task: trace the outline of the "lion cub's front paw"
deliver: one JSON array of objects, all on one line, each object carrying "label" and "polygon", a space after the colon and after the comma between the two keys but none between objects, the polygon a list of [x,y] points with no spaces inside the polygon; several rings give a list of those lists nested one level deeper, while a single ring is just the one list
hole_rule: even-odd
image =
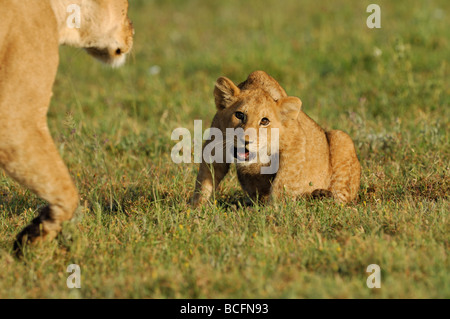
[{"label": "lion cub's front paw", "polygon": [[201,196],[203,195],[199,193],[196,193],[190,198],[189,203],[193,208],[197,208],[205,204],[209,203],[208,197],[204,196]]}]

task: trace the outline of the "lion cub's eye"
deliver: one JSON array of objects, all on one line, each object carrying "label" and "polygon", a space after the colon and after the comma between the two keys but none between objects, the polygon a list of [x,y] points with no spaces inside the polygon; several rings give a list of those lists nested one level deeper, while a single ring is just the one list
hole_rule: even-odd
[{"label": "lion cub's eye", "polygon": [[262,118],[260,124],[260,125],[265,126],[269,125],[270,124],[270,120],[266,118]]},{"label": "lion cub's eye", "polygon": [[237,112],[234,114],[236,118],[242,121],[242,119],[243,121],[245,117],[244,113],[240,112]]}]

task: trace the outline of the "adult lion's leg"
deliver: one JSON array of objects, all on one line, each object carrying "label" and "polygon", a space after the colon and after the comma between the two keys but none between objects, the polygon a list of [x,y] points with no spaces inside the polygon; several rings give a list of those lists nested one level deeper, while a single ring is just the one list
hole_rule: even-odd
[{"label": "adult lion's leg", "polygon": [[334,198],[341,202],[348,202],[354,199],[356,196],[360,186],[361,167],[357,157],[353,141],[346,133],[338,130],[334,130],[326,133],[330,148],[332,172],[331,180],[329,189],[332,193]]},{"label": "adult lion's leg", "polygon": [[0,166],[12,177],[49,203],[40,213],[17,237],[15,248],[26,242],[33,242],[44,238],[53,239],[61,231],[61,223],[71,218],[78,205],[78,193],[66,167],[63,162],[56,148],[48,130],[45,118],[40,121],[22,121],[16,124],[16,128],[14,136],[11,129],[0,129],[2,140],[0,144]]}]

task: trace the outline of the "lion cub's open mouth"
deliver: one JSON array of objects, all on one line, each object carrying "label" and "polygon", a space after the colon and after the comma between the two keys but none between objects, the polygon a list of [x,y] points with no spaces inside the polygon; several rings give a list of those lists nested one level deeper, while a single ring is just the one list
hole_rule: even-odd
[{"label": "lion cub's open mouth", "polygon": [[255,153],[251,153],[247,148],[247,147],[243,149],[241,148],[234,147],[233,152],[234,158],[238,159],[240,161],[250,161],[254,159],[255,157]]}]

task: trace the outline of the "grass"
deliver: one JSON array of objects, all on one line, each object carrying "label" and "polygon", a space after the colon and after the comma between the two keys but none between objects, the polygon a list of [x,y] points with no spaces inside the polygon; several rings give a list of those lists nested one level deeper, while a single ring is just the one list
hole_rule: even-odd
[{"label": "grass", "polygon": [[[66,223],[59,240],[28,250],[22,262],[12,258],[11,248],[14,237],[35,215],[38,208],[45,203],[0,172],[0,298],[450,298],[449,252],[449,71],[450,7],[447,0],[410,1],[407,6],[393,1],[377,1],[382,10],[382,29],[368,29],[366,7],[372,1],[209,1],[193,0],[153,1],[133,0],[130,12],[136,31],[134,51],[126,66],[118,70],[111,70],[95,62],[82,51],[61,47],[61,61],[49,114],[49,127],[81,194],[81,208],[72,222]],[[215,79],[224,75],[237,82],[243,81],[251,71],[263,69],[275,77],[290,94],[301,98],[305,112],[327,129],[335,128],[347,131],[354,140],[363,169],[359,199],[354,203],[342,207],[329,200],[301,200],[268,207],[235,207],[229,203],[243,196],[235,174],[228,176],[217,194],[218,205],[194,210],[187,203],[193,189],[197,164],[173,164],[170,157],[172,130],[178,127],[193,129],[194,119],[204,119],[204,130],[208,127],[215,112],[212,92]],[[366,267],[371,264],[381,265],[382,289],[368,289]],[[81,289],[68,289],[66,267],[77,263],[81,268]]]}]

